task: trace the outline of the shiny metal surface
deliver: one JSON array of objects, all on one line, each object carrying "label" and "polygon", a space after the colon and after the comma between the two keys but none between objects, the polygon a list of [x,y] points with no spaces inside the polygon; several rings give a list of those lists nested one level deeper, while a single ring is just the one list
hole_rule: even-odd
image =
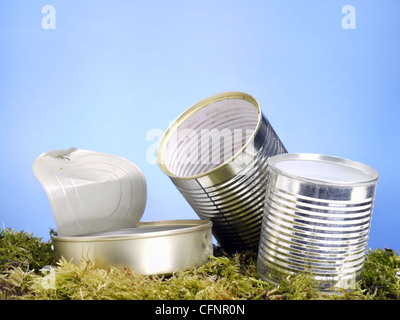
[{"label": "shiny metal surface", "polygon": [[[213,225],[213,234],[221,246],[228,252],[247,250],[257,250],[259,241],[267,178],[267,158],[273,155],[287,152],[279,138],[262,112],[258,103],[252,96],[241,92],[228,92],[215,95],[201,101],[188,109],[169,127],[161,141],[158,151],[158,163],[161,169],[172,181],[201,219],[212,221]],[[196,139],[202,132],[208,130],[219,133],[226,132],[224,143],[238,132],[246,131],[241,142],[236,144],[231,148],[235,151],[230,154],[229,146],[220,151],[221,160],[211,163],[202,161],[212,153],[202,149],[197,155],[198,148],[203,147],[204,139]],[[184,135],[179,136],[179,131],[189,130],[192,134],[188,142]],[[188,161],[186,165],[184,159],[188,154],[187,150],[193,150],[188,157],[194,161]],[[220,147],[218,142],[211,147],[213,152]]]},{"label": "shiny metal surface", "polygon": [[134,227],[138,224],[144,212],[147,199],[147,191],[146,180],[140,168],[130,161],[122,157],[101,152],[72,148],[65,150],[55,150],[46,152],[37,157],[33,165],[33,171],[36,177],[46,192],[57,227],[58,236],[75,236],[97,232],[116,230],[121,228]]},{"label": "shiny metal surface", "polygon": [[106,268],[113,266],[128,267],[140,274],[146,275],[159,274],[169,274],[198,267],[205,263],[209,256],[213,254],[211,227],[213,223],[203,220],[172,220],[168,221],[140,222],[137,228],[130,228],[107,232],[98,233],[86,236],[60,237],[52,234],[56,258],[59,259],[63,256],[67,260],[77,264],[83,259],[89,259],[99,267]]},{"label": "shiny metal surface", "polygon": [[[320,290],[330,291],[334,287],[351,290],[360,279],[364,264],[367,247],[377,182],[379,175],[374,169],[358,162],[340,158],[313,154],[285,154],[269,158],[269,176],[266,194],[265,209],[257,261],[258,274],[264,279],[276,283],[290,275],[299,272],[311,273],[317,283]],[[281,169],[283,168],[302,171],[302,167],[307,174],[297,175]],[[290,161],[285,165],[280,165],[285,161]],[[287,165],[291,160],[295,165]]]}]

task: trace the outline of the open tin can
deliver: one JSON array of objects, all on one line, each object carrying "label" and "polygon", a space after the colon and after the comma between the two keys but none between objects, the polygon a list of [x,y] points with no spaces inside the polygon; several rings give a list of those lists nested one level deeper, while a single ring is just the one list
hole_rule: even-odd
[{"label": "open tin can", "polygon": [[117,230],[81,236],[62,236],[52,235],[56,259],[63,257],[68,261],[78,264],[83,259],[93,261],[99,268],[108,268],[112,266],[117,266],[130,268],[139,274],[146,275],[164,275],[199,267],[204,264],[213,253],[211,226],[211,222],[200,220],[172,220],[166,221],[140,222],[137,227]]},{"label": "open tin can", "polygon": [[309,273],[316,280],[318,289],[325,291],[334,291],[336,287],[350,291],[361,278],[366,254],[377,182],[379,177],[378,172],[367,165],[354,161],[336,157],[314,154],[283,154],[269,158],[269,174],[260,243],[258,252],[257,263],[258,272],[261,277],[274,283],[298,272]]},{"label": "open tin can", "polygon": [[171,180],[201,219],[213,221],[213,234],[220,245],[228,252],[247,250],[257,251],[259,241],[267,178],[267,160],[270,156],[287,152],[279,138],[263,113],[257,101],[250,95],[240,92],[226,92],[209,97],[195,104],[180,115],[167,129],[160,143],[158,151],[158,163],[160,168]]}]

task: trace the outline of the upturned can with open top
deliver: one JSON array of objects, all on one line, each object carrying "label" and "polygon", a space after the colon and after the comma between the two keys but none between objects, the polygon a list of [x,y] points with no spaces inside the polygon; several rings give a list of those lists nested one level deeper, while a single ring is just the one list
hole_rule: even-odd
[{"label": "upturned can with open top", "polygon": [[160,143],[158,151],[158,163],[161,169],[171,180],[201,219],[213,221],[213,234],[220,245],[228,252],[247,250],[257,250],[259,240],[267,177],[267,160],[270,156],[287,152],[284,146],[268,121],[254,97],[242,92],[227,92],[208,97],[189,108],[170,125]]}]

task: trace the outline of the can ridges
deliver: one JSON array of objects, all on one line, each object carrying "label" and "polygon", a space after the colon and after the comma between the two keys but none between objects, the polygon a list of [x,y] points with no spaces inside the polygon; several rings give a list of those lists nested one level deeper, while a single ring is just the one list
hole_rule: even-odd
[{"label": "can ridges", "polygon": [[284,199],[289,202],[296,203],[300,203],[313,205],[314,204],[318,206],[335,207],[343,208],[345,210],[352,207],[357,206],[362,206],[374,202],[372,197],[363,198],[362,200],[338,200],[315,198],[302,195],[302,194],[290,192],[277,188],[268,192],[275,195],[280,198]]},{"label": "can ridges", "polygon": [[[274,255],[275,261],[279,260],[281,262],[280,265],[282,265],[289,269],[294,268],[294,266],[305,268],[312,268],[314,273],[320,273],[324,270],[326,272],[330,270],[340,269],[342,272],[347,269],[352,269],[361,267],[364,262],[364,259],[360,258],[356,260],[350,260],[345,257],[326,257],[322,259],[320,256],[313,256],[298,254],[294,252],[290,252],[290,254],[286,252],[280,252]],[[364,256],[364,252],[360,255]]]},{"label": "can ridges", "polygon": [[297,243],[291,242],[289,238],[276,237],[276,235],[272,235],[270,234],[268,238],[264,239],[259,243],[263,243],[266,247],[272,247],[276,249],[285,250],[288,252],[297,252],[301,254],[321,255],[321,257],[328,256],[345,256],[360,253],[365,254],[365,243],[355,243],[351,245],[348,242],[346,245],[336,246],[321,245],[317,246],[310,243]]},{"label": "can ridges", "polygon": [[[249,194],[246,190],[243,190],[235,196],[230,196],[226,198],[217,197],[217,199],[213,199],[213,205],[208,204],[203,202],[198,202],[192,198],[191,202],[195,205],[197,209],[202,210],[212,210],[213,207],[218,207],[218,211],[223,212],[231,213],[240,212],[242,208],[248,209],[249,204],[255,200],[259,200],[260,199],[264,200],[265,196],[265,192],[263,186],[259,186],[255,189],[253,194]],[[258,206],[263,207],[262,203]]]},{"label": "can ridges", "polygon": [[315,238],[319,237],[322,239],[334,238],[343,239],[351,238],[357,235],[358,237],[363,235],[364,232],[368,232],[370,224],[370,220],[369,222],[358,225],[343,225],[331,227],[325,227],[309,226],[302,221],[288,220],[284,220],[274,217],[272,211],[267,219],[262,221],[265,223],[266,227],[270,228],[275,225],[282,231],[287,230],[288,233],[300,235],[305,238]]},{"label": "can ridges", "polygon": [[[376,188],[376,180],[341,184],[312,179],[305,177],[299,178],[276,169],[278,160],[287,161],[291,159],[313,160],[334,161],[348,164],[353,162],[334,157],[302,154],[286,154],[272,157],[269,161],[269,173],[262,225],[262,230],[257,260],[257,268],[260,276],[264,279],[279,282],[283,277],[300,272],[310,273],[317,282],[317,287],[322,290],[328,290],[331,286],[340,287],[346,290],[354,288],[355,283],[359,280],[364,265]],[[287,167],[299,172],[303,172],[301,168],[296,167],[286,164],[280,168]],[[358,168],[366,168],[357,163]],[[305,172],[314,168],[309,166]],[[312,174],[318,176],[318,172]],[[302,163],[295,163],[296,166]]]},{"label": "can ridges", "polygon": [[[310,272],[314,276],[323,275],[327,277],[334,277],[339,275],[354,274],[354,272],[361,271],[363,267],[364,260],[351,264],[346,264],[342,261],[336,260],[337,263],[324,263],[314,263],[310,261],[306,264],[304,264],[304,259],[301,258],[297,259],[291,259],[285,256],[275,257],[274,261],[268,260],[269,264],[282,269],[287,269],[285,270],[291,273],[294,273],[298,271],[306,271]],[[290,264],[286,262],[290,260]]]},{"label": "can ridges", "polygon": [[[288,152],[263,114],[257,101],[252,97],[244,93],[229,92],[212,96],[199,102],[188,109],[170,126],[161,141],[158,153],[158,160],[161,170],[169,176],[179,191],[192,207],[199,217],[213,222],[213,233],[218,242],[226,251],[257,250],[262,222],[262,213],[264,209],[265,191],[268,174],[268,158],[280,152]],[[164,164],[165,156],[170,159],[196,147],[194,138],[186,145],[171,144],[172,150],[166,150],[173,135],[177,136],[178,130],[188,128],[200,133],[203,128],[222,130],[226,127],[234,131],[235,129],[244,130],[250,134],[246,136],[246,140],[241,139],[242,147],[235,149],[232,156],[215,166],[201,163],[195,168],[190,164],[180,167],[176,163],[172,173]],[[230,101],[202,110],[215,102],[231,99],[243,99],[248,102],[243,104],[238,100],[232,104],[237,108],[230,110]],[[218,145],[212,147],[209,154],[201,153],[208,161],[211,154],[217,150],[221,150]],[[189,154],[189,161],[196,160],[199,155]],[[225,150],[219,156],[224,156],[230,153]],[[218,112],[219,106],[225,106]],[[210,112],[217,112],[213,116]],[[206,139],[200,141],[208,143]],[[182,150],[177,149],[184,146]]]},{"label": "can ridges", "polygon": [[210,186],[203,186],[199,189],[187,190],[178,187],[178,189],[186,192],[196,194],[204,190],[211,196],[219,195],[224,193],[231,189],[236,190],[235,187],[239,190],[246,187],[249,182],[257,179],[261,176],[266,178],[268,174],[267,167],[268,165],[266,159],[267,153],[262,149],[254,156],[254,160],[250,166],[245,167],[233,177],[230,179],[226,179],[223,183],[214,184]]},{"label": "can ridges", "polygon": [[368,229],[365,229],[364,232],[354,233],[350,233],[344,234],[339,237],[338,238],[338,234],[331,234],[325,233],[319,234],[313,233],[305,233],[295,229],[291,228],[286,228],[274,225],[270,223],[263,220],[264,227],[268,228],[269,232],[268,235],[265,235],[265,239],[270,239],[270,237],[275,237],[284,241],[290,241],[296,245],[302,245],[306,247],[324,247],[322,248],[329,247],[333,248],[342,247],[349,247],[355,245],[360,245],[361,243],[365,246],[368,239]]},{"label": "can ridges", "polygon": [[267,244],[263,243],[263,249],[265,253],[264,258],[271,261],[279,260],[281,265],[285,265],[290,268],[292,265],[303,266],[307,266],[309,267],[314,266],[318,269],[330,269],[334,265],[340,266],[344,269],[356,265],[362,264],[365,257],[365,252],[364,250],[341,255],[328,254],[324,255],[315,254],[313,255],[309,253],[306,254],[301,251],[289,250],[269,243]]},{"label": "can ridges", "polygon": [[357,273],[361,274],[363,267],[364,260],[358,264],[344,268],[343,265],[339,265],[323,268],[319,268],[312,265],[306,265],[291,263],[293,264],[288,265],[284,263],[285,260],[281,261],[277,259],[273,261],[269,260],[264,262],[265,265],[275,271],[281,272],[287,275],[291,275],[295,274],[299,272],[305,272],[311,274],[315,280],[322,279],[325,281],[332,281],[332,283],[340,279],[344,279],[348,277],[353,277]]},{"label": "can ridges", "polygon": [[363,214],[357,214],[356,218],[354,218],[354,214],[350,219],[337,217],[335,219],[324,219],[327,217],[316,216],[311,214],[310,211],[305,211],[309,216],[304,216],[303,211],[293,210],[293,213],[285,211],[281,208],[277,209],[272,206],[268,208],[269,212],[269,218],[270,220],[283,225],[293,225],[301,229],[304,225],[304,230],[327,231],[328,234],[330,230],[333,235],[339,231],[349,232],[353,230],[357,230],[363,226],[369,226],[371,219],[371,213],[370,211]]},{"label": "can ridges", "polygon": [[274,210],[270,210],[269,221],[281,224],[283,227],[287,227],[291,229],[305,232],[307,231],[312,232],[315,234],[319,233],[328,234],[348,234],[354,232],[354,231],[358,233],[361,229],[366,228],[368,229],[371,220],[369,216],[363,219],[346,221],[342,220],[338,221],[326,220],[309,219],[302,217],[294,215],[292,219],[288,218],[284,219],[278,216]]},{"label": "can ridges", "polygon": [[310,210],[305,209],[301,206],[295,207],[283,207],[271,202],[269,205],[269,209],[274,212],[279,216],[285,217],[288,219],[294,218],[299,219],[303,219],[311,221],[322,221],[326,222],[331,221],[331,223],[339,222],[350,223],[352,221],[360,219],[365,220],[370,219],[371,207],[367,210],[350,211],[328,210],[319,210],[318,212],[314,213]]}]

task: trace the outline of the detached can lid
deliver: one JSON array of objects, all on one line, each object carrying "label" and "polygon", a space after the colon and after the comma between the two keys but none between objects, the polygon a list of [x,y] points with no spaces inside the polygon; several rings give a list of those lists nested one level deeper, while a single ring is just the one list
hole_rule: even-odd
[{"label": "detached can lid", "polygon": [[92,151],[72,148],[67,150],[58,150],[46,152],[39,156],[33,163],[33,171],[36,177],[46,191],[57,226],[57,233],[61,236],[74,236],[133,227],[137,226],[143,214],[147,199],[147,190],[145,178],[141,170],[134,164],[126,159],[114,155]]}]

